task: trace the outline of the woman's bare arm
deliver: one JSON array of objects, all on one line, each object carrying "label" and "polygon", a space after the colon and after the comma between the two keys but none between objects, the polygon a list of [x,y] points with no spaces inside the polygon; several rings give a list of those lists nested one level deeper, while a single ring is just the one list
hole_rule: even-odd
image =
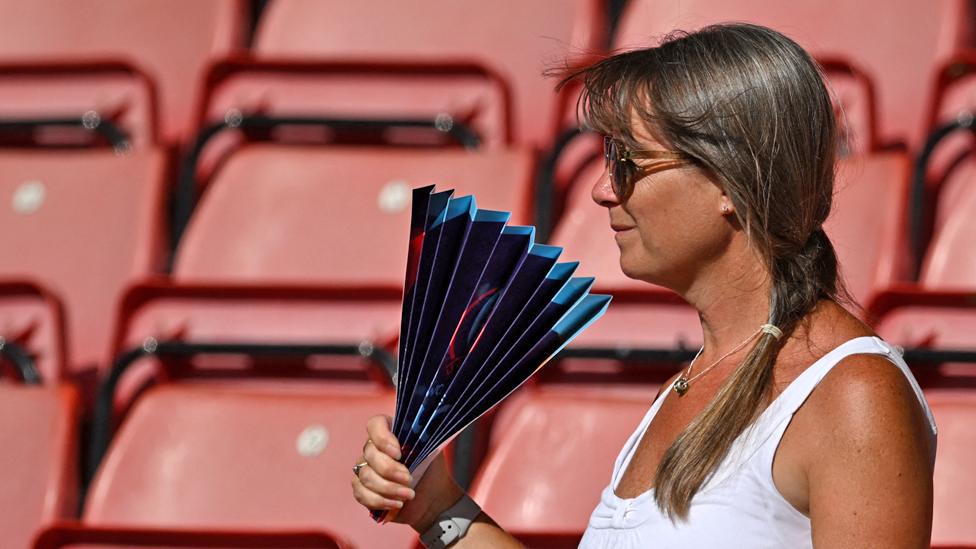
[{"label": "woman's bare arm", "polygon": [[932,450],[928,423],[916,396],[903,373],[883,357],[871,355],[855,355],[844,360],[824,379],[807,404],[814,406],[819,420],[810,431],[806,464],[813,543],[819,549],[848,548],[920,549],[929,547],[932,517]]}]

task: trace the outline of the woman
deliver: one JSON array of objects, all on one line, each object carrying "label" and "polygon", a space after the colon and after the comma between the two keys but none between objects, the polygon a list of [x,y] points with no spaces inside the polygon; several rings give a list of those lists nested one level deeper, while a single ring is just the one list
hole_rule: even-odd
[{"label": "woman", "polygon": [[[593,199],[608,210],[625,275],[674,290],[699,311],[705,343],[695,360],[667,383],[618,457],[612,478],[594,511],[580,547],[715,547],[928,548],[931,520],[935,426],[922,394],[898,353],[837,303],[846,295],[838,281],[836,256],[822,226],[831,208],[837,133],[831,102],[816,64],[797,44],[774,30],[734,23],[668,37],[659,47],[616,55],[569,76],[585,82],[584,113],[587,125],[605,135],[609,177],[594,185]],[[367,444],[352,487],[357,500],[370,509],[400,509],[396,520],[412,525],[430,546],[519,547],[517,542],[482,512],[458,541],[453,531],[440,544],[438,525],[465,528],[464,511],[473,512],[439,459],[413,492],[385,417],[370,419]]]}]

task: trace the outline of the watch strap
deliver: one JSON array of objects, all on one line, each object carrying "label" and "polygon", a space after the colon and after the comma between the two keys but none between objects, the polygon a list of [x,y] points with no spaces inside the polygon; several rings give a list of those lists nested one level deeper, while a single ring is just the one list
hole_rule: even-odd
[{"label": "watch strap", "polygon": [[481,512],[480,507],[465,493],[457,502],[441,514],[435,522],[420,538],[423,545],[429,549],[443,549],[450,546],[465,535],[471,524]]}]

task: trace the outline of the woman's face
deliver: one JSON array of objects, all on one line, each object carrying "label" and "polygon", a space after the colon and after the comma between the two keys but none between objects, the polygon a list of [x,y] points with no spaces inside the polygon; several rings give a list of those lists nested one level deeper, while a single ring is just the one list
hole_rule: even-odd
[{"label": "woman's face", "polygon": [[[600,205],[608,208],[610,220],[620,252],[620,263],[623,273],[629,277],[670,288],[681,293],[726,250],[734,232],[732,222],[732,205],[719,186],[699,167],[691,164],[652,173],[635,182],[632,194],[624,200],[617,199],[606,175],[597,182],[592,191],[592,198]],[[641,150],[656,151],[674,150],[642,127],[636,127],[632,130]],[[635,159],[639,166],[645,165],[649,160]]]}]

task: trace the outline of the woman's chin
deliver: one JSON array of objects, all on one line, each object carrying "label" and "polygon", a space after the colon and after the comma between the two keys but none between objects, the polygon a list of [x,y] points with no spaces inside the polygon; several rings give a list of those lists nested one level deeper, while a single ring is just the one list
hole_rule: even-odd
[{"label": "woman's chin", "polygon": [[643,262],[638,258],[632,258],[622,251],[620,261],[620,267],[623,274],[628,278],[657,286],[668,287],[667,283],[660,270],[656,269],[645,260]]},{"label": "woman's chin", "polygon": [[647,281],[648,276],[650,273],[647,265],[642,263],[643,262],[633,260],[622,250],[620,261],[620,266],[621,270],[626,277],[636,280],[643,281]]}]

